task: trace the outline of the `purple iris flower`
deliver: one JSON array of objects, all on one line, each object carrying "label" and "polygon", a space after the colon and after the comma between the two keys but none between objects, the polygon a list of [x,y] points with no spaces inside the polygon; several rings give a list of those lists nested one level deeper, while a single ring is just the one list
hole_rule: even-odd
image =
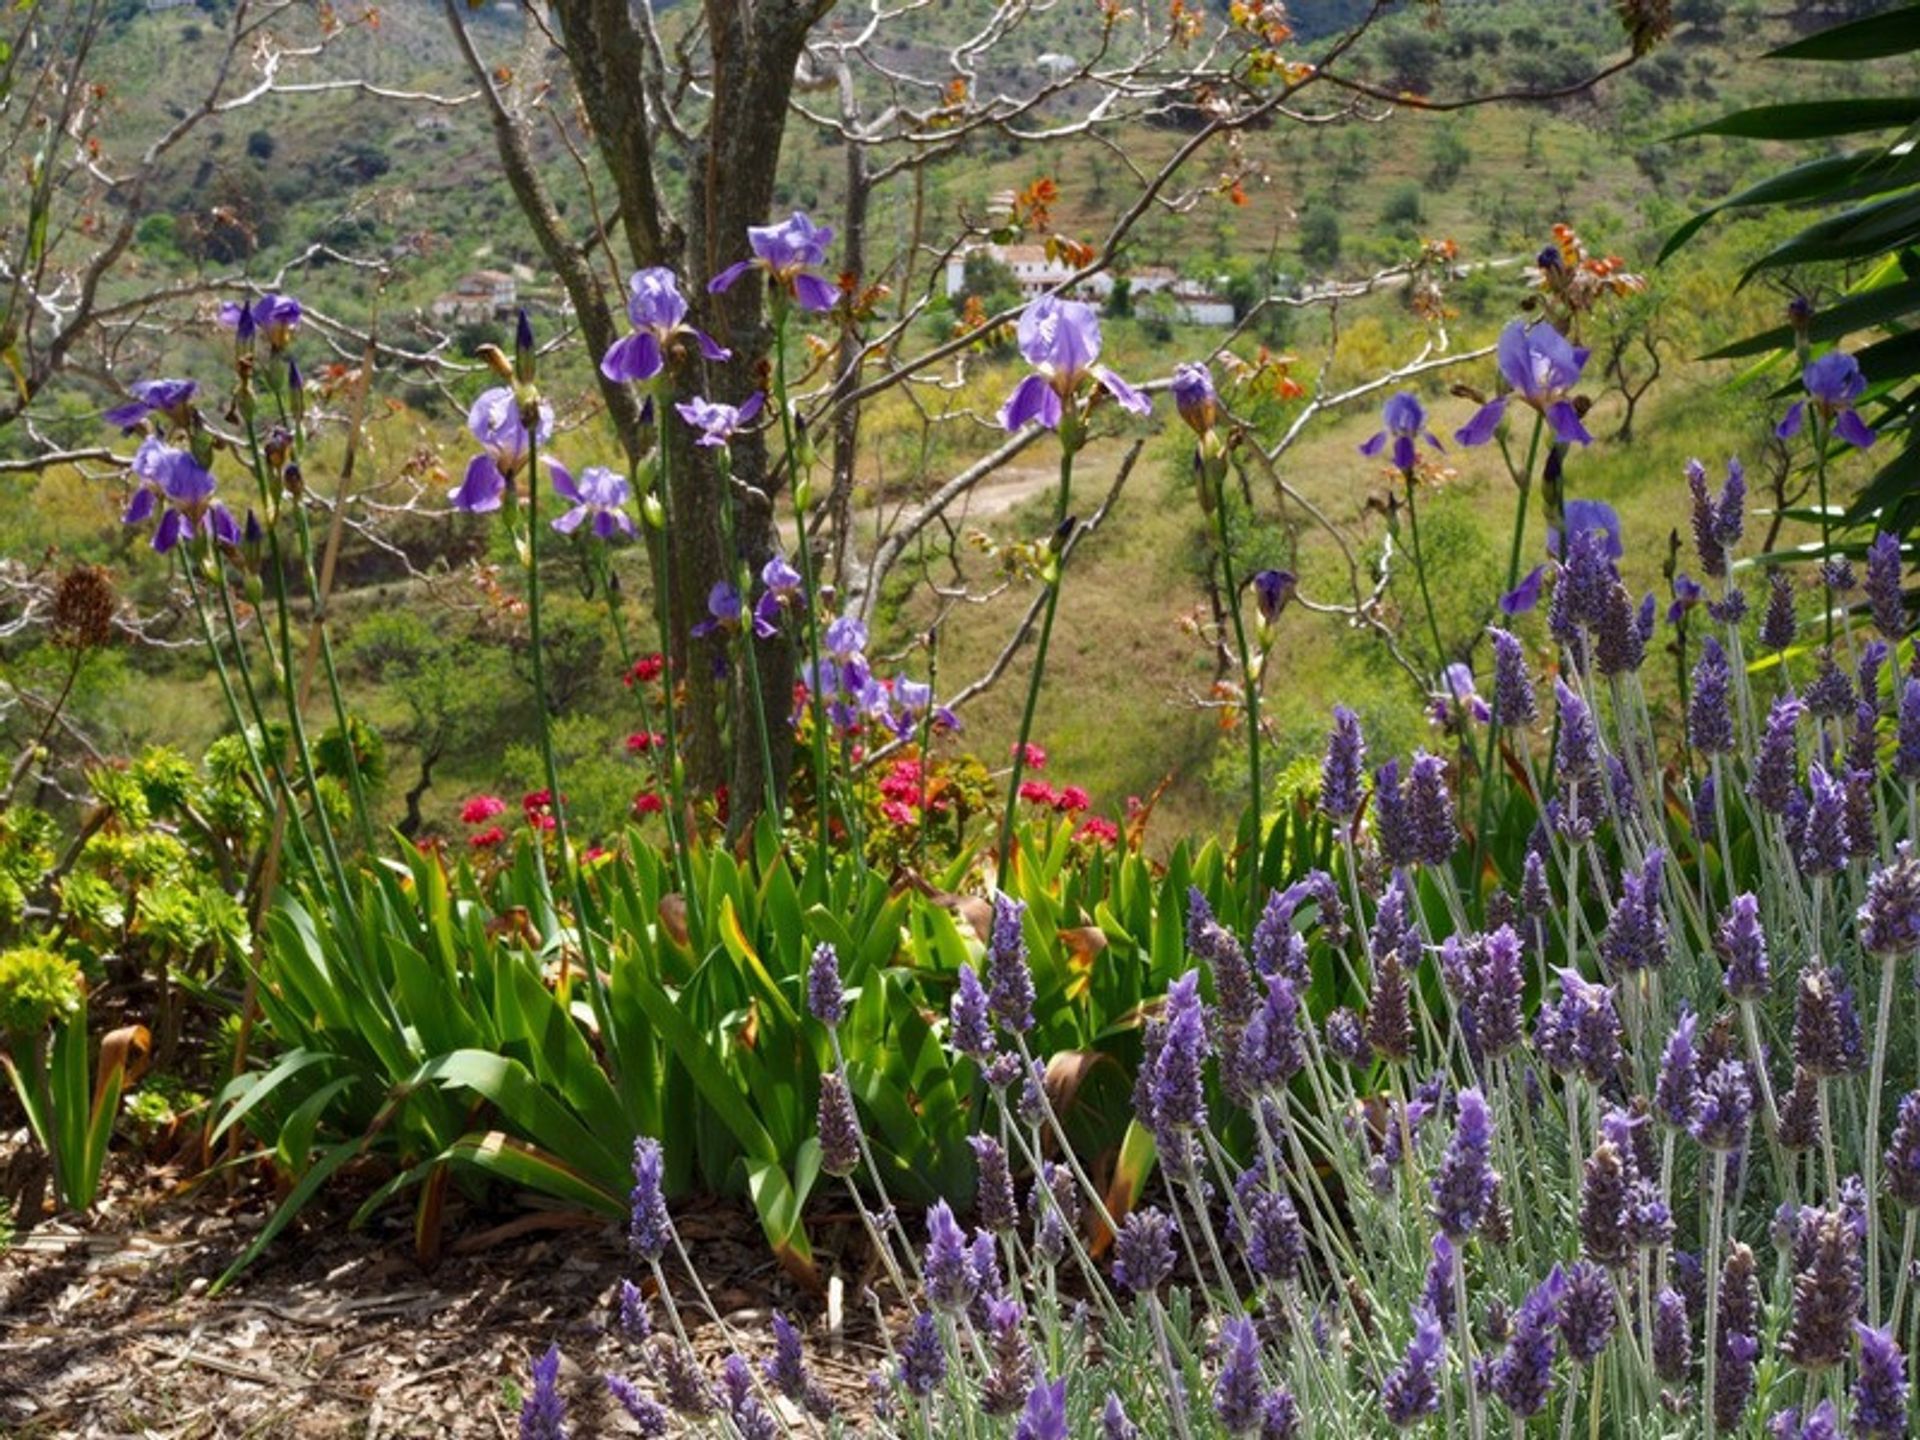
[{"label": "purple iris flower", "polygon": [[1806,367],[1802,376],[1808,399],[1794,402],[1776,428],[1777,438],[1787,439],[1797,434],[1802,427],[1806,405],[1810,402],[1821,415],[1832,422],[1834,435],[1860,449],[1870,448],[1877,439],[1876,433],[1862,421],[1854,404],[1866,390],[1867,382],[1856,359],[1849,353],[1834,351],[1820,357]]},{"label": "purple iris flower", "polygon": [[1427,427],[1427,414],[1416,395],[1410,391],[1402,391],[1389,398],[1383,406],[1382,421],[1384,428],[1359,447],[1361,455],[1378,455],[1392,438],[1391,460],[1397,469],[1409,475],[1415,468],[1417,459],[1416,441],[1424,438],[1437,452],[1443,449],[1440,442]]},{"label": "purple iris flower", "polygon": [[[1571,499],[1566,502],[1564,512],[1566,530],[1569,535],[1578,536],[1596,532],[1605,533],[1605,556],[1611,560],[1619,560],[1624,554],[1621,523],[1617,512],[1606,502],[1582,499]],[[1557,558],[1565,558],[1561,537],[1557,530],[1549,530],[1547,550]]]},{"label": "purple iris flower", "polygon": [[223,545],[239,545],[240,529],[224,506],[214,500],[215,479],[188,451],[171,447],[150,436],[136,454],[131,468],[141,482],[121,519],[129,525],[146,523],[164,503],[165,511],[151,541],[153,550],[163,555],[198,532]]},{"label": "purple iris flower", "polygon": [[291,297],[269,293],[246,305],[234,302],[225,302],[220,306],[219,318],[222,325],[235,331],[237,340],[243,344],[252,341],[256,335],[264,336],[273,350],[283,349],[303,317],[303,309],[299,302]]},{"label": "purple iris flower", "polygon": [[573,504],[571,508],[552,522],[553,529],[569,536],[590,519],[594,535],[604,540],[613,538],[616,534],[630,538],[634,532],[633,520],[624,510],[630,495],[628,480],[615,471],[601,466],[587,466],[576,479],[567,468],[555,461],[548,461],[555,493]]},{"label": "purple iris flower", "polygon": [[693,401],[676,403],[675,409],[688,424],[701,433],[696,443],[704,447],[724,447],[737,431],[757,416],[764,402],[764,394],[757,391],[738,407],[697,397]]},{"label": "purple iris flower", "polygon": [[748,227],[747,235],[752,256],[727,267],[709,281],[709,293],[725,292],[752,267],[766,271],[770,279],[794,297],[803,308],[817,312],[830,311],[836,302],[837,290],[810,270],[823,264],[835,232],[829,227],[816,226],[805,213],[796,210],[788,220],[775,225]]},{"label": "purple iris flower", "polygon": [[1667,611],[1667,620],[1670,625],[1679,623],[1682,617],[1704,599],[1704,588],[1689,575],[1683,572],[1675,576],[1672,585],[1674,597]]},{"label": "purple iris flower", "polygon": [[1536,566],[1515,588],[1500,597],[1498,604],[1501,611],[1510,617],[1533,610],[1540,601],[1545,571],[1545,565]]},{"label": "purple iris flower", "polygon": [[731,352],[700,330],[684,323],[689,308],[672,270],[663,266],[638,270],[630,277],[627,310],[635,331],[612,345],[600,362],[601,374],[614,381],[648,382],[661,372],[670,346],[681,336],[692,337],[706,359],[718,363],[731,359]]},{"label": "purple iris flower", "polygon": [[[1552,326],[1543,322],[1531,326],[1517,319],[1504,328],[1497,345],[1497,365],[1513,393],[1543,416],[1558,441],[1565,444],[1589,444],[1591,439],[1570,396],[1590,353],[1585,347],[1574,346]],[[1461,445],[1477,446],[1490,440],[1503,417],[1510,395],[1502,395],[1487,403],[1454,436]]]},{"label": "purple iris flower", "polygon": [[[473,403],[468,416],[468,428],[483,450],[471,460],[462,483],[448,495],[455,508],[471,513],[486,513],[499,509],[510,479],[527,462],[530,446],[517,398],[511,388],[503,386],[485,390]],[[534,439],[543,446],[551,439],[554,421],[551,406],[541,402]]]},{"label": "purple iris flower", "polygon": [[1046,295],[1030,303],[1022,313],[1017,326],[1018,347],[1035,371],[1023,380],[1004,404],[1000,417],[1004,429],[1015,432],[1032,420],[1049,429],[1058,429],[1064,416],[1063,402],[1073,396],[1088,375],[1126,409],[1141,416],[1149,412],[1150,400],[1109,369],[1096,363],[1102,348],[1098,314],[1087,304]]},{"label": "purple iris flower", "polygon": [[753,623],[756,636],[762,639],[771,638],[777,631],[777,620],[784,609],[805,609],[805,600],[800,573],[783,557],[776,554],[762,567],[761,578],[765,590],[755,605]]},{"label": "purple iris flower", "polygon": [[722,631],[730,631],[739,627],[744,607],[738,590],[729,582],[719,580],[710,591],[708,601],[709,618],[690,627],[690,636],[703,637]]},{"label": "purple iris flower", "polygon": [[887,722],[896,735],[906,740],[917,734],[921,720],[931,707],[932,720],[935,728],[955,733],[962,728],[959,718],[949,706],[934,705],[932,685],[901,675],[894,680],[891,691],[892,710]]},{"label": "purple iris flower", "polygon": [[1197,433],[1203,435],[1214,427],[1218,410],[1218,399],[1209,368],[1203,363],[1182,363],[1175,368],[1171,386],[1177,409],[1182,419]]},{"label": "purple iris flower", "polygon": [[103,417],[107,423],[123,431],[133,430],[151,414],[163,414],[177,425],[184,425],[186,407],[198,388],[195,380],[162,378],[137,382],[129,387],[134,401],[110,410]]},{"label": "purple iris flower", "polygon": [[1433,712],[1436,722],[1444,724],[1455,712],[1485,724],[1493,718],[1491,710],[1477,690],[1471,668],[1463,662],[1455,662],[1446,666],[1441,675],[1444,692],[1434,697]]},{"label": "purple iris flower", "polygon": [[1297,577],[1291,572],[1275,569],[1264,569],[1255,573],[1251,580],[1262,625],[1271,627],[1297,592]]}]

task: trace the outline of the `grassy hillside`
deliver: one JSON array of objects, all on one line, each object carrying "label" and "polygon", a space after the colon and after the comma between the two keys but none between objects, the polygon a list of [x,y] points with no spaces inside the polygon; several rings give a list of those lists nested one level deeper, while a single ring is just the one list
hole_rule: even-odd
[{"label": "grassy hillside", "polygon": [[[1144,223],[1127,258],[1237,280],[1252,293],[1368,274],[1444,237],[1470,262],[1516,260],[1537,251],[1558,219],[1639,268],[1677,220],[1778,158],[1754,143],[1670,138],[1690,124],[1779,87],[1780,71],[1751,64],[1794,23],[1756,5],[1699,5],[1665,50],[1594,92],[1546,108],[1500,105],[1447,117],[1356,101],[1337,124],[1277,124],[1196,163],[1192,207]],[[137,263],[152,273],[270,272],[316,240],[388,259],[387,279],[336,264],[297,277],[296,289],[320,309],[398,332],[465,269],[522,265],[539,285],[534,248],[501,180],[479,110],[334,95],[282,99],[238,115],[171,181],[166,222],[143,227]],[[1113,517],[1075,563],[1038,728],[1060,778],[1086,785],[1107,814],[1169,778],[1162,833],[1216,823],[1238,796],[1237,746],[1222,751],[1215,712],[1200,705],[1215,677],[1214,651],[1203,639],[1205,532],[1187,477],[1185,442],[1170,432],[1151,440]],[[1729,376],[1686,358],[1772,318],[1781,297],[1730,280],[1760,237],[1732,223],[1651,277],[1664,368],[1628,443],[1613,441],[1619,398],[1602,397],[1590,424],[1602,442],[1570,462],[1570,493],[1608,499],[1623,511],[1649,589],[1687,455],[1759,454],[1765,435],[1764,389],[1728,387]],[[350,657],[356,622],[401,610],[474,647],[488,671],[464,702],[483,717],[440,761],[426,810],[444,822],[468,788],[532,781],[531,758],[498,742],[527,728],[511,633],[472,562],[493,542],[471,521],[414,524],[420,555],[445,550],[436,583],[402,582],[371,553],[351,557],[340,612]],[[1396,16],[1367,45],[1364,72],[1381,85],[1447,95],[1558,83],[1618,48],[1612,7],[1594,1],[1557,8],[1550,28],[1521,0],[1491,0]],[[1396,289],[1327,312],[1285,310],[1237,349],[1291,348],[1297,381],[1334,388],[1406,359],[1429,341],[1458,353],[1487,342],[1523,297],[1517,263],[1480,270],[1452,287],[1438,327]],[[1368,714],[1382,749],[1419,743],[1405,703],[1409,682],[1377,643],[1334,619],[1292,612],[1267,697],[1283,760],[1312,750],[1334,697]],[[1112,150],[1089,143],[1037,147],[984,137],[927,175],[919,208],[942,227],[1045,175],[1059,185],[1053,228],[1096,240],[1129,190]],[[1437,604],[1448,645],[1478,632],[1503,577],[1513,495],[1492,454],[1448,452],[1445,481],[1423,499],[1424,537],[1448,576]],[[82,710],[113,748],[208,739],[218,707],[192,653],[125,654],[89,674]],[[389,376],[363,476],[389,498],[440,488],[465,460],[457,406],[481,381],[423,373]],[[115,527],[112,487],[62,473],[0,497],[0,531],[11,550],[105,554],[138,595],[158,604],[164,577]],[[1355,449],[1374,428],[1370,407],[1322,416],[1284,460],[1284,476],[1330,515],[1364,563],[1380,552],[1386,478]],[[159,124],[189,84],[211,19],[186,9],[128,16],[114,40],[120,134]],[[971,421],[924,429],[897,397],[867,414],[868,494],[896,500],[939,484],[991,438]],[[388,85],[450,94],[465,89],[436,6],[396,6],[378,29],[342,36],[329,63]],[[571,748],[595,759],[580,785],[608,819],[635,783],[618,746],[626,727],[611,661],[583,613]],[[348,667],[352,698],[389,733],[390,808],[418,766],[418,699],[372,661]],[[1336,545],[1310,528],[1291,535],[1270,491],[1256,488],[1249,551],[1298,568],[1310,595],[1330,598],[1343,579]],[[1219,343],[1220,334],[1112,318],[1107,348],[1122,373],[1147,379]],[[961,608],[944,629],[940,673],[955,684],[979,672],[999,647],[1023,595],[1017,588],[991,605]],[[796,123],[784,158],[787,198],[831,219],[839,200],[840,151]],[[156,337],[128,370],[219,373],[211,314],[199,329]],[[897,277],[911,244],[912,183],[902,179],[876,200],[875,270]],[[563,454],[582,461],[605,453],[583,367],[562,372]],[[940,403],[989,415],[1019,373],[1007,359],[982,354]],[[552,61],[494,5],[474,20],[488,56],[532,76]],[[1003,755],[1020,697],[1009,683],[970,708],[967,746]],[[1036,534],[1049,520],[1044,497],[1007,507],[985,495],[971,524],[1000,539]],[[558,205],[577,219],[589,202],[584,182],[551,128],[539,141]],[[931,6],[910,48],[916,64],[934,65],[967,8]],[[932,614],[925,592],[889,596],[883,651],[899,648]],[[1181,142],[1177,131],[1142,127],[1121,137],[1125,164],[1148,173]],[[1466,417],[1448,381],[1490,384],[1487,363],[1431,382],[1425,397],[1443,430]],[[66,441],[92,438],[96,392],[72,391],[48,430]],[[1082,458],[1079,494],[1102,495],[1124,447],[1116,436]],[[1792,82],[1810,96],[1823,85],[1891,85],[1904,77],[1809,68]],[[1417,655],[1425,615],[1399,580],[1386,593]],[[1044,495],[1052,453],[1042,444],[1026,456],[1018,493]],[[215,206],[250,216],[246,241],[208,228]],[[961,573],[983,582],[985,560],[962,547]],[[1239,178],[1245,203],[1234,203],[1210,178]],[[953,316],[936,306],[923,333],[945,334]]]}]

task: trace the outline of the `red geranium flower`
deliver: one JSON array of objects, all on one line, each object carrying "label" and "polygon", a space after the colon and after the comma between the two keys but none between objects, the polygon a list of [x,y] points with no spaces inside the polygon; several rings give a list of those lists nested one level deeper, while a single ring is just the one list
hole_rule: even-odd
[{"label": "red geranium flower", "polygon": [[890,824],[899,827],[905,827],[913,824],[915,818],[912,809],[906,804],[896,801],[886,801],[880,807],[881,817]]},{"label": "red geranium flower", "polygon": [[[1024,757],[1024,765],[1026,769],[1040,770],[1046,767],[1048,756],[1043,747],[1036,743],[1029,743],[1025,746]],[[1019,747],[1015,746],[1012,754],[1019,755]]]},{"label": "red geranium flower", "polygon": [[461,821],[468,825],[482,824],[505,812],[507,808],[505,801],[493,795],[479,795],[467,800],[460,812]]},{"label": "red geranium flower", "polygon": [[634,797],[631,807],[633,815],[637,818],[660,813],[664,810],[664,802],[660,794],[649,790],[638,792]]},{"label": "red geranium flower", "polygon": [[500,825],[494,825],[475,833],[470,838],[470,843],[474,848],[487,849],[501,845],[506,839],[506,832]]},{"label": "red geranium flower", "polygon": [[653,653],[636,660],[623,681],[629,689],[636,683],[650,683],[660,677],[664,670],[664,660],[661,654]]},{"label": "red geranium flower", "polygon": [[1093,816],[1083,822],[1076,833],[1078,839],[1100,844],[1110,844],[1118,841],[1119,833],[1117,825],[1111,820],[1101,816]]},{"label": "red geranium flower", "polygon": [[1051,807],[1057,805],[1058,797],[1050,784],[1043,781],[1031,780],[1022,782],[1019,788],[1018,795],[1021,800],[1042,806]]},{"label": "red geranium flower", "polygon": [[654,749],[663,747],[665,743],[665,735],[655,732],[635,732],[627,737],[625,742],[626,748],[630,754],[644,754]]},{"label": "red geranium flower", "polygon": [[1086,810],[1090,805],[1090,798],[1087,791],[1081,787],[1069,785],[1062,788],[1054,798],[1054,807],[1062,813],[1072,814]]}]

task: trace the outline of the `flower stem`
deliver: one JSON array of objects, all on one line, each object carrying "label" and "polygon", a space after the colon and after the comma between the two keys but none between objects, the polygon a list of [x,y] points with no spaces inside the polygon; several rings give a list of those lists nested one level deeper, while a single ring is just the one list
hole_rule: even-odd
[{"label": "flower stem", "polygon": [[1251,820],[1249,871],[1249,919],[1259,912],[1263,796],[1260,745],[1259,683],[1252,664],[1240,602],[1240,588],[1235,582],[1226,512],[1225,486],[1214,505],[1223,590],[1235,637],[1247,714]]},{"label": "flower stem", "polygon": [[[1005,892],[1010,869],[1016,808],[1025,765],[1026,752],[1042,682],[1068,554],[1064,541],[1053,559],[1052,574],[1044,580],[1049,588],[1013,757],[1006,800],[1000,826],[995,889]],[[1077,447],[1075,441],[1063,435],[1060,466],[1060,483],[1056,507],[1056,532],[1065,521],[1071,486],[1074,455]]]},{"label": "flower stem", "polygon": [[1712,1198],[1709,1213],[1709,1234],[1705,1268],[1707,1307],[1704,1349],[1705,1380],[1702,1395],[1702,1409],[1707,1440],[1714,1440],[1716,1429],[1714,1406],[1720,1300],[1719,1263],[1722,1229],[1722,1206],[1724,1202],[1727,1156],[1725,1151],[1715,1150],[1713,1154],[1714,1173]]}]

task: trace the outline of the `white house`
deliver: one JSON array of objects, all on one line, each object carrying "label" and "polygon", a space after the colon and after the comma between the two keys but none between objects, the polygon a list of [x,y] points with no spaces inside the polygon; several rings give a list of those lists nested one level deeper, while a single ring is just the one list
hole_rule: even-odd
[{"label": "white house", "polygon": [[[1111,297],[1117,278],[1127,279],[1133,296],[1164,292],[1170,297],[1175,319],[1186,324],[1229,327],[1235,320],[1232,302],[1200,282],[1181,278],[1170,266],[1146,265],[1133,268],[1121,278],[1104,269],[1076,285],[1070,293],[1076,298],[1102,304]],[[1024,298],[1031,299],[1059,289],[1075,271],[1038,245],[1000,245],[988,243],[950,256],[946,264],[946,293],[952,297],[964,290],[966,261],[972,254],[983,254],[1009,269]]]},{"label": "white house", "polygon": [[462,276],[451,290],[432,301],[428,312],[440,323],[467,324],[511,316],[519,305],[519,287],[514,275],[492,270],[478,270]]}]

